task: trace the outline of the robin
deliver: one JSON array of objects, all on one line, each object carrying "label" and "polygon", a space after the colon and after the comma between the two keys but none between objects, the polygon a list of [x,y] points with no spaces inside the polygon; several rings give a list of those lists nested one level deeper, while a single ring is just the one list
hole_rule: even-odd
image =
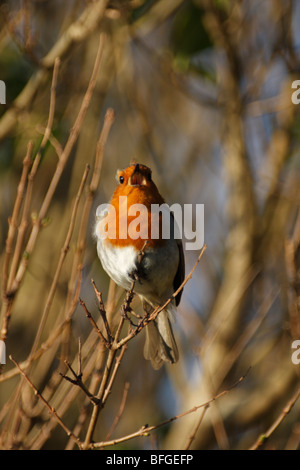
[{"label": "robin", "polygon": [[[135,163],[123,170],[119,170],[116,176],[118,185],[106,210],[96,216],[95,234],[97,242],[97,252],[104,269],[117,285],[129,290],[134,279],[134,292],[140,297],[145,312],[149,314],[153,309],[164,304],[178,288],[184,280],[184,255],[181,240],[174,237],[174,219],[170,211],[170,225],[169,236],[163,236],[162,213],[156,209],[167,205],[152,180],[151,169],[144,165]],[[144,350],[144,357],[150,360],[154,369],[159,369],[164,362],[174,363],[178,361],[178,350],[170,322],[172,313],[179,304],[182,293],[182,289],[173,301],[152,321],[146,327],[146,340]],[[143,257],[139,256],[143,249]]]}]

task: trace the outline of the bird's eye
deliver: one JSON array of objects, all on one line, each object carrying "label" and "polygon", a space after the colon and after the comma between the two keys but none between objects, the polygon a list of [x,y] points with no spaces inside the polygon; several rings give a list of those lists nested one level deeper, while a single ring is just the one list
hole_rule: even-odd
[{"label": "bird's eye", "polygon": [[119,177],[119,181],[122,185],[124,182],[124,177],[122,176]]},{"label": "bird's eye", "polygon": [[149,181],[152,181],[152,178],[151,173],[148,173],[147,177]]}]

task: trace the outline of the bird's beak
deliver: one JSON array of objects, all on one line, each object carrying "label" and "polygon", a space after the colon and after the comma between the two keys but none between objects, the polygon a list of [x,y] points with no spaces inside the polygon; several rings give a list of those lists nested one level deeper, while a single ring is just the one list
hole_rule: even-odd
[{"label": "bird's beak", "polygon": [[132,186],[141,186],[146,184],[146,180],[143,174],[141,172],[140,174],[139,164],[136,164],[135,167],[133,174],[130,177],[128,183]]}]

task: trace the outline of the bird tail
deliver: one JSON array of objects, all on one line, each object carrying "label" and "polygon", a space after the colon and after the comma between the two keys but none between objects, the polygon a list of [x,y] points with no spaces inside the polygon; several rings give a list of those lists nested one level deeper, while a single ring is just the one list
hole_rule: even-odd
[{"label": "bird tail", "polygon": [[179,355],[177,346],[170,321],[170,313],[169,308],[160,312],[156,319],[148,324],[146,328],[146,340],[144,350],[144,357],[151,361],[152,366],[156,370],[162,366],[164,362],[176,363],[178,361]]}]

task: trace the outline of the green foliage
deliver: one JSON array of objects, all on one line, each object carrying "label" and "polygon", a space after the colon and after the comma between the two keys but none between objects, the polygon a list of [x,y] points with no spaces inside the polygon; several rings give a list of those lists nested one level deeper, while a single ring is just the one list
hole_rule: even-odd
[{"label": "green foliage", "polygon": [[[1,74],[0,79],[4,81],[6,85],[6,99],[8,104],[11,103],[22,90],[28,81],[33,71],[33,67],[27,59],[26,55],[22,54],[15,44],[11,42],[8,47],[3,49],[0,56],[0,68]],[[2,114],[5,109],[3,106]]]},{"label": "green foliage", "polygon": [[0,144],[0,173],[5,170],[9,169],[11,164],[13,152],[14,152],[14,140],[11,138],[9,138]]},{"label": "green foliage", "polygon": [[179,10],[174,19],[171,35],[171,49],[174,55],[174,61],[175,67],[181,71],[186,71],[192,67],[194,69],[201,74],[206,74],[206,72],[203,68],[191,63],[191,59],[205,49],[212,47],[212,43],[203,23],[203,11],[200,7],[196,6],[194,2],[188,1],[183,8]]},{"label": "green foliage", "polygon": [[135,21],[147,13],[156,2],[157,4],[157,0],[145,0],[140,6],[132,11],[131,20],[134,21]]},{"label": "green foliage", "polygon": [[229,0],[214,0],[214,3],[217,8],[221,10],[227,11],[227,13],[230,9],[231,5]]}]

